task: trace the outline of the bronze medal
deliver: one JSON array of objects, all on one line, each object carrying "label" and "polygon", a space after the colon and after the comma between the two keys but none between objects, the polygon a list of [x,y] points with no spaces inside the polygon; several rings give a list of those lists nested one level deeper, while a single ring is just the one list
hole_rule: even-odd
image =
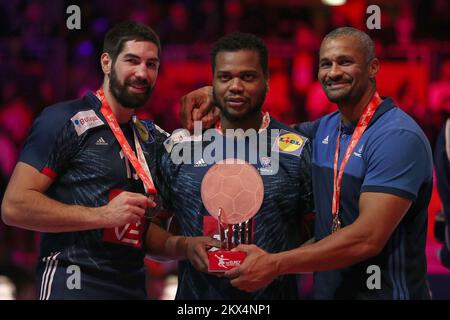
[{"label": "bronze medal", "polygon": [[332,225],[332,233],[336,232],[336,231],[340,230],[341,226],[341,223],[337,215],[333,218]]}]

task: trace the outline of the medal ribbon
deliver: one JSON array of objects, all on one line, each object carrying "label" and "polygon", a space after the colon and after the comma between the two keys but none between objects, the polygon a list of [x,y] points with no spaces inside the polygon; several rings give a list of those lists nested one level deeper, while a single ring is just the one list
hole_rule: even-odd
[{"label": "medal ribbon", "polygon": [[334,158],[334,172],[333,191],[332,210],[333,220],[338,218],[339,212],[340,194],[344,170],[353,151],[366,129],[379,105],[382,103],[382,100],[376,91],[371,100],[365,108],[352,135],[351,140],[347,148],[338,173],[338,164],[340,144],[340,138],[342,125],[341,121],[337,138],[336,147]]},{"label": "medal ribbon", "polygon": [[96,95],[102,103],[101,112],[104,116],[108,124],[115,136],[126,156],[131,163],[139,177],[143,182],[146,193],[156,194],[157,192],[155,187],[147,164],[145,160],[142,149],[138,140],[136,134],[134,127],[133,128],[134,138],[136,146],[136,151],[138,155],[139,159],[136,156],[124,135],[120,127],[114,114],[111,109],[107,100],[104,95],[103,89],[99,89],[96,93]]}]

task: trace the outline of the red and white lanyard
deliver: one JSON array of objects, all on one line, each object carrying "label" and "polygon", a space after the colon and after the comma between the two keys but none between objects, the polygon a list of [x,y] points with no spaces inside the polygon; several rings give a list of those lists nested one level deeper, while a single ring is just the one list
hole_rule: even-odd
[{"label": "red and white lanyard", "polygon": [[334,158],[334,170],[333,189],[332,212],[333,217],[332,232],[339,230],[341,225],[339,218],[339,208],[341,187],[344,170],[352,153],[362,136],[378,107],[382,102],[382,100],[376,91],[369,104],[365,107],[352,136],[339,169],[338,172],[338,165],[340,145],[340,138],[342,126],[342,121],[340,124],[337,138],[336,147]]},{"label": "red and white lanyard", "polygon": [[131,163],[139,177],[143,181],[145,192],[148,193],[156,194],[157,192],[155,187],[144,155],[141,146],[137,137],[135,128],[133,126],[134,139],[138,158],[136,156],[124,135],[120,127],[114,114],[111,109],[107,100],[104,95],[103,89],[99,89],[96,94],[102,104],[100,111],[104,116],[108,124],[115,136],[126,156]]}]

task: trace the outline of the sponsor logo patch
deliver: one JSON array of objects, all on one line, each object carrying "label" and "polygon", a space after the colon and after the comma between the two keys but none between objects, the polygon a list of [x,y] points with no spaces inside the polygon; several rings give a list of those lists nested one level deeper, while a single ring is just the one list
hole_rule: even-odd
[{"label": "sponsor logo patch", "polygon": [[71,119],[72,122],[78,135],[79,136],[89,129],[99,126],[104,124],[104,123],[97,115],[94,110],[88,110],[86,111],[81,111],[74,115]]},{"label": "sponsor logo patch", "polygon": [[306,138],[294,133],[283,130],[281,130],[279,135],[275,141],[274,146],[273,144],[272,150],[277,152],[282,153],[294,155],[300,157],[303,147],[306,141]]},{"label": "sponsor logo patch", "polygon": [[176,129],[170,137],[165,140],[163,144],[167,152],[170,153],[172,150],[174,145],[181,142],[192,141],[191,136],[188,130],[184,129]]}]

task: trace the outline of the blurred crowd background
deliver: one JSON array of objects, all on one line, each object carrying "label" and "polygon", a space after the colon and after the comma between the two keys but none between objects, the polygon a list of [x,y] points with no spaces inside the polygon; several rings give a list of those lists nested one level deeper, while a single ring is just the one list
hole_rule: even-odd
[{"label": "blurred crowd background", "polygon": [[[377,55],[382,61],[378,82],[380,95],[390,96],[421,125],[433,147],[440,128],[450,113],[450,0],[389,0],[379,1],[347,0],[343,6],[329,6],[318,0],[231,0],[227,1],[211,0],[158,1],[144,0],[112,1],[108,0],[70,1],[44,0],[37,1],[9,0],[0,2],[0,195],[1,198],[33,120],[43,108],[59,101],[73,99],[99,87],[103,77],[99,62],[105,32],[114,24],[124,20],[134,20],[150,25],[160,36],[163,45],[161,66],[154,94],[140,115],[154,120],[169,132],[179,126],[179,98],[191,90],[210,83],[211,75],[209,52],[212,43],[226,33],[239,30],[256,34],[266,41],[270,54],[270,89],[264,107],[273,116],[287,123],[312,120],[337,108],[328,102],[316,78],[320,42],[324,35],[336,27],[352,26],[368,32],[375,41]],[[38,254],[39,233],[4,226],[0,221],[0,298],[4,288],[15,288],[14,297],[18,299],[34,299],[34,269]],[[176,263],[159,263],[147,260],[149,275],[148,287],[151,299],[171,298],[176,284]],[[439,199],[435,193],[430,207],[429,248],[429,263],[430,281],[437,275],[441,284],[443,279],[450,279],[450,273],[442,269],[434,259],[434,251],[437,247],[433,238],[434,215],[441,209]],[[366,7],[373,3],[381,8],[381,30],[366,30]],[[81,30],[70,30],[66,28],[67,6],[77,4],[81,10]],[[307,275],[300,279],[304,298],[309,298],[311,279]],[[436,298],[450,298],[450,287],[435,289]]]}]

